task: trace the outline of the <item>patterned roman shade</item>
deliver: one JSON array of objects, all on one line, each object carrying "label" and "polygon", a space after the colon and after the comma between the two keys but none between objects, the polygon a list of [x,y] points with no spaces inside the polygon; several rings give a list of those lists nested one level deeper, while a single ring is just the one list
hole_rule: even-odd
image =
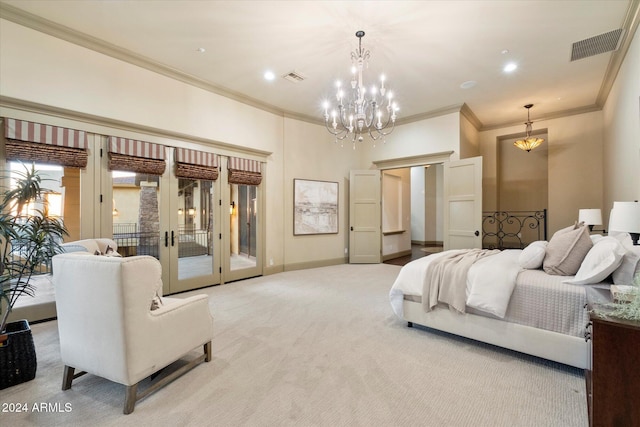
[{"label": "patterned roman shade", "polygon": [[87,133],[82,131],[9,118],[4,118],[6,145],[6,156],[8,160],[25,161],[60,165],[65,167],[86,168],[88,156],[87,149]]},{"label": "patterned roman shade", "polygon": [[175,176],[181,178],[209,180],[216,181],[219,174],[219,159],[217,154],[182,148],[175,148],[176,160],[176,167]]},{"label": "patterned roman shade", "polygon": [[154,175],[162,175],[166,169],[165,154],[165,146],[158,144],[136,140],[109,136],[109,157],[108,166],[109,170],[126,171]]},{"label": "patterned roman shade", "polygon": [[233,157],[228,158],[228,172],[229,170],[228,181],[230,184],[251,185],[259,185],[262,179],[261,170],[261,163],[258,161]]}]

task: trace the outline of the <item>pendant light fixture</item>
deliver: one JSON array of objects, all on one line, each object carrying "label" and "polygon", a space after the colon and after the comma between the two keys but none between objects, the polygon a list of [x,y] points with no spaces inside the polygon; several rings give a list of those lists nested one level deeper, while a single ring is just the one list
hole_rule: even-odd
[{"label": "pendant light fixture", "polygon": [[523,107],[527,109],[527,122],[525,123],[526,127],[526,134],[524,139],[521,139],[514,142],[515,146],[525,151],[529,152],[544,142],[544,139],[535,137],[531,137],[532,127],[532,123],[530,119],[529,111],[533,106],[533,104],[528,104]]}]

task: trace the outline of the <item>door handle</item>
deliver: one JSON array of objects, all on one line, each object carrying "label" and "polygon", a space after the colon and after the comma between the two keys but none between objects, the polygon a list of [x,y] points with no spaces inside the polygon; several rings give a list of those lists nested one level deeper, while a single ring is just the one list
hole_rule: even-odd
[{"label": "door handle", "polygon": [[353,231],[354,229],[352,225],[350,228],[350,231]]},{"label": "door handle", "polygon": [[168,233],[169,232],[165,231],[165,247],[168,247]]},{"label": "door handle", "polygon": [[175,243],[175,239],[174,232],[172,229],[171,234],[171,246],[173,247]]},{"label": "door handle", "polygon": [[479,232],[477,229],[474,234],[476,235],[474,236],[479,236]]}]

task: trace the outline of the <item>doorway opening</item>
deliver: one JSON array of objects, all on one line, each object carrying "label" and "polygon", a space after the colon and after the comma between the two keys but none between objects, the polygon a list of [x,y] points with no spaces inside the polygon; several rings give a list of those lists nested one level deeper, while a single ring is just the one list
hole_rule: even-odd
[{"label": "doorway opening", "polygon": [[388,264],[401,265],[430,254],[442,251],[443,245],[443,167],[442,163],[436,163],[402,168],[383,170],[382,191],[383,212],[382,216],[383,234],[383,261]]}]

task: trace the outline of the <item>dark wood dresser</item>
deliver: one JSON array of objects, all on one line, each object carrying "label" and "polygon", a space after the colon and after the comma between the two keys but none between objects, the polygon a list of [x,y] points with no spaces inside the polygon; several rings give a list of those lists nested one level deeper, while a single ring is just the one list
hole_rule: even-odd
[{"label": "dark wood dresser", "polygon": [[609,289],[587,288],[587,308],[590,313],[590,323],[586,338],[591,340],[589,366],[585,373],[590,426],[598,427],[603,426],[609,427],[622,426],[627,427],[640,426],[640,322],[629,321],[603,316],[593,311],[595,309],[603,311],[609,310],[603,305],[612,301]]}]

